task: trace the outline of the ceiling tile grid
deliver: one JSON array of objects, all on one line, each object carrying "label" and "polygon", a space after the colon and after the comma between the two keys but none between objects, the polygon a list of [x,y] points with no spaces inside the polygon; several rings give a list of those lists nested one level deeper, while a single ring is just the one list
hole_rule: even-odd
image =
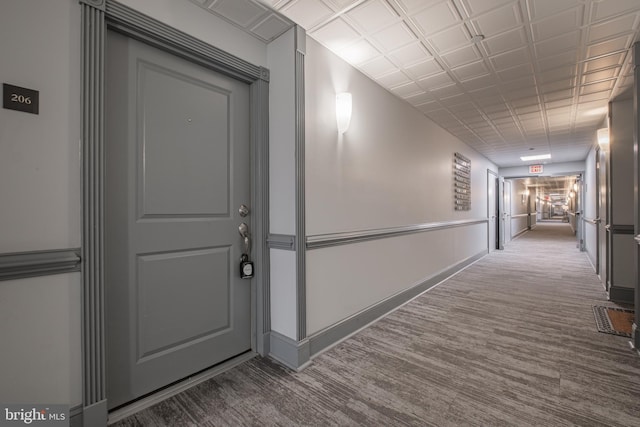
[{"label": "ceiling tile grid", "polygon": [[520,156],[533,153],[553,155],[549,162],[583,160],[591,146],[596,128],[605,119],[608,100],[630,89],[633,83],[630,48],[640,37],[640,0],[189,0],[268,42],[279,36],[294,22],[304,27],[309,35],[360,70],[393,94],[403,99],[500,166],[521,165]]}]

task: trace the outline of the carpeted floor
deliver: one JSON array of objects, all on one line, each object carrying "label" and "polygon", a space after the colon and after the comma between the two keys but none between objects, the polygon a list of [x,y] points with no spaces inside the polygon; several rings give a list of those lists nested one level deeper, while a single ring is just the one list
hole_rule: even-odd
[{"label": "carpeted floor", "polygon": [[598,333],[594,324],[592,305],[611,305],[584,254],[578,251],[567,223],[546,223],[510,243],[504,251],[496,251],[434,289],[315,359],[310,367],[300,373],[291,372],[266,359],[257,358],[122,421],[116,426],[536,426],[640,426],[640,357],[628,347],[628,338]]}]

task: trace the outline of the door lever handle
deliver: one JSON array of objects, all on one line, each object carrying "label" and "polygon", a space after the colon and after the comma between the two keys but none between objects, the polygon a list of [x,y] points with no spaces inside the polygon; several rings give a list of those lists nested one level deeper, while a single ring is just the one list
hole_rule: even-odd
[{"label": "door lever handle", "polygon": [[243,238],[244,248],[244,253],[248,255],[250,253],[251,245],[251,241],[248,224],[244,223],[241,223],[238,228],[240,236]]}]

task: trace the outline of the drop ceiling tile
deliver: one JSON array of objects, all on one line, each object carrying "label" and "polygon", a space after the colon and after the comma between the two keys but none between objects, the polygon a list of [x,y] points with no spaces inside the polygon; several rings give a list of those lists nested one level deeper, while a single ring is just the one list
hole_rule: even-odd
[{"label": "drop ceiling tile", "polygon": [[525,76],[519,79],[514,80],[507,82],[501,83],[501,90],[508,92],[525,89],[529,88],[530,89],[535,89],[536,82],[533,76],[529,75],[530,76]]},{"label": "drop ceiling tile", "polygon": [[451,68],[453,68],[474,62],[482,58],[482,57],[475,46],[468,46],[463,48],[462,48],[443,55],[442,56],[443,61]]},{"label": "drop ceiling tile", "polygon": [[577,7],[579,8],[574,8],[533,23],[531,25],[534,42],[536,42],[561,35],[568,32],[576,32],[582,25],[583,7]]},{"label": "drop ceiling tile", "polygon": [[380,52],[372,46],[369,42],[365,40],[361,40],[342,49],[338,52],[339,56],[340,56],[348,62],[356,65],[365,62],[374,58],[380,55]]},{"label": "drop ceiling tile", "polygon": [[398,70],[388,74],[378,77],[376,80],[379,84],[386,88],[395,87],[400,85],[409,83],[411,80],[401,71]]},{"label": "drop ceiling tile", "polygon": [[615,81],[614,79],[606,81],[587,85],[580,86],[580,95],[583,95],[605,91],[609,91],[613,88]]},{"label": "drop ceiling tile", "polygon": [[421,87],[427,90],[431,90],[442,87],[452,85],[455,83],[448,74],[443,72],[439,74],[433,75],[422,79],[418,82]]},{"label": "drop ceiling tile", "polygon": [[403,67],[407,67],[415,64],[423,62],[432,57],[428,53],[422,46],[420,43],[413,43],[415,44],[408,45],[392,52],[389,55],[395,62]]},{"label": "drop ceiling tile", "polygon": [[432,75],[443,71],[442,67],[435,61],[435,60],[431,59],[408,67],[404,70],[408,75],[417,80],[418,80],[426,76]]},{"label": "drop ceiling tile", "polygon": [[311,33],[310,34],[312,37],[333,51],[338,51],[353,43],[360,38],[360,34],[351,27],[350,25],[340,18],[337,18],[326,25]]},{"label": "drop ceiling tile", "polygon": [[612,17],[621,14],[637,11],[640,9],[640,5],[637,0],[607,0],[599,2],[594,2],[594,12],[592,18],[593,22],[603,19]]},{"label": "drop ceiling tile", "polygon": [[536,63],[540,72],[544,72],[549,70],[568,65],[575,65],[577,61],[578,50],[570,50],[560,54],[552,56],[545,58],[538,59]]},{"label": "drop ceiling tile", "polygon": [[494,55],[526,46],[528,42],[526,34],[523,27],[521,27],[510,31],[503,33],[491,38],[484,40],[483,43],[489,55]]},{"label": "drop ceiling tile", "polygon": [[518,3],[513,4],[509,4],[505,6],[487,13],[472,20],[473,23],[480,33],[488,37],[490,37],[516,27],[521,26],[521,21]]},{"label": "drop ceiling tile", "polygon": [[320,0],[298,0],[288,4],[282,9],[284,14],[305,29],[310,30],[318,24],[328,19],[334,12]]},{"label": "drop ceiling tile", "polygon": [[423,91],[420,93],[418,93],[411,96],[406,97],[406,100],[410,103],[415,106],[417,106],[434,101],[433,96],[428,92]]},{"label": "drop ceiling tile", "polygon": [[544,103],[546,109],[550,109],[569,106],[572,105],[574,101],[573,98],[564,98],[566,99],[561,99],[556,101],[546,102]]},{"label": "drop ceiling tile", "polygon": [[614,66],[622,65],[625,58],[625,53],[617,53],[619,54],[610,55],[596,59],[591,60],[584,62],[584,72],[590,72],[605,68],[608,68]]},{"label": "drop ceiling tile", "polygon": [[543,72],[537,73],[538,80],[542,83],[550,83],[555,81],[573,78],[577,74],[576,65],[566,65],[553,69],[547,70]]},{"label": "drop ceiling tile", "polygon": [[441,100],[453,96],[462,94],[462,89],[454,84],[452,85],[436,88],[431,89],[430,92],[432,95]]},{"label": "drop ceiling tile", "polygon": [[464,46],[470,44],[470,38],[466,29],[463,25],[457,25],[453,27],[436,34],[430,37],[429,41],[434,48],[440,53],[456,49]]},{"label": "drop ceiling tile", "polygon": [[529,106],[534,106],[532,105],[538,106],[539,104],[539,98],[536,96],[528,96],[530,97],[525,97],[514,99],[510,102],[513,107],[516,108],[523,108]]},{"label": "drop ceiling tile", "polygon": [[490,60],[496,70],[503,70],[515,67],[523,64],[527,64],[530,62],[528,52],[526,48],[523,48],[511,51],[502,54],[496,55],[491,57]]},{"label": "drop ceiling tile", "polygon": [[414,82],[411,82],[406,84],[394,87],[390,90],[395,94],[403,98],[406,98],[413,95],[417,95],[426,92],[421,88]]},{"label": "drop ceiling tile", "polygon": [[462,86],[469,91],[481,89],[492,85],[496,83],[494,78],[490,75],[482,76],[462,82]]},{"label": "drop ceiling tile", "polygon": [[582,83],[585,84],[596,82],[600,80],[610,79],[617,77],[620,71],[621,67],[614,67],[616,68],[611,68],[591,73],[585,74],[582,77]]},{"label": "drop ceiling tile", "polygon": [[396,0],[398,4],[403,11],[408,14],[413,14],[425,9],[436,3],[442,2],[442,0]]},{"label": "drop ceiling tile", "polygon": [[439,32],[444,29],[454,25],[460,21],[460,19],[453,5],[448,1],[441,1],[426,9],[411,16],[411,19],[424,35],[430,35]]},{"label": "drop ceiling tile", "polygon": [[[325,0],[326,3],[331,5],[337,10],[341,10],[349,7],[357,3],[361,0]],[[287,0],[282,0],[285,1],[289,1]]]},{"label": "drop ceiling tile", "polygon": [[468,96],[462,93],[457,93],[452,95],[440,98],[440,102],[444,105],[450,108],[453,108],[458,105],[462,103],[469,102],[469,100]]},{"label": "drop ceiling tile", "polygon": [[535,113],[540,114],[541,110],[540,105],[536,104],[535,105],[531,105],[522,107],[515,108],[516,113],[519,117],[522,115],[526,114]]},{"label": "drop ceiling tile", "polygon": [[462,81],[467,80],[481,76],[490,73],[483,61],[479,61],[474,63],[473,63],[450,70],[458,80]]},{"label": "drop ceiling tile", "polygon": [[606,91],[591,93],[587,95],[582,95],[578,98],[578,102],[582,103],[584,102],[601,101],[603,100],[608,102],[610,93],[607,89]]},{"label": "drop ceiling tile", "polygon": [[386,58],[381,56],[372,60],[362,64],[360,67],[365,73],[374,78],[376,78],[382,75],[391,73],[392,71],[396,70],[396,66],[392,63]]},{"label": "drop ceiling tile", "polygon": [[408,29],[404,23],[398,23],[388,27],[372,36],[373,40],[386,51],[391,51],[415,41],[415,37],[412,32]]},{"label": "drop ceiling tile", "polygon": [[637,29],[638,23],[638,13],[626,15],[615,19],[607,20],[589,27],[588,36],[588,43],[592,44],[595,42],[624,35],[626,33],[632,32]]},{"label": "drop ceiling tile", "polygon": [[587,57],[591,58],[607,54],[612,52],[624,50],[630,47],[633,39],[631,35],[628,35],[609,40],[605,42],[589,45],[587,49]]},{"label": "drop ceiling tile", "polygon": [[248,27],[259,19],[264,18],[264,16],[268,11],[265,7],[256,3],[248,1],[226,0],[218,0],[217,2],[210,6],[210,9],[222,15],[228,19],[244,28]]},{"label": "drop ceiling tile", "polygon": [[572,89],[575,85],[575,79],[563,79],[561,80],[557,80],[553,82],[549,83],[541,84],[540,89],[541,93],[551,93],[560,90]]},{"label": "drop ceiling tile", "polygon": [[560,1],[554,0],[529,0],[527,3],[529,7],[528,8],[531,20],[538,20],[546,17],[553,16],[563,11],[573,7],[581,5],[581,3],[577,0],[564,0]]},{"label": "drop ceiling tile", "polygon": [[550,102],[568,98],[573,98],[574,92],[572,89],[565,89],[567,90],[563,90],[551,93],[545,94],[543,96],[545,102]]},{"label": "drop ceiling tile", "polygon": [[269,14],[265,19],[257,23],[251,30],[254,33],[263,39],[267,41],[273,40],[288,30],[291,26],[291,24],[275,14]]},{"label": "drop ceiling tile", "polygon": [[427,113],[431,113],[429,112],[434,111],[441,108],[441,105],[436,101],[429,101],[431,102],[426,102],[417,106],[417,108],[421,111]]},{"label": "drop ceiling tile", "polygon": [[514,2],[514,0],[462,0],[462,3],[465,9],[470,16],[478,15],[499,7],[505,4]]},{"label": "drop ceiling tile", "polygon": [[572,32],[564,34],[560,36],[540,42],[535,44],[535,50],[537,58],[542,58],[556,55],[563,52],[575,50],[579,46],[580,40],[580,31],[572,31]]},{"label": "drop ceiling tile", "polygon": [[531,63],[525,63],[527,64],[522,64],[515,67],[510,68],[503,70],[498,71],[497,73],[499,77],[502,81],[509,81],[514,80],[528,76],[533,74],[533,69]]},{"label": "drop ceiling tile", "polygon": [[372,33],[398,19],[398,17],[387,5],[387,3],[379,0],[370,0],[355,8],[348,12],[346,16],[352,20],[356,27],[367,33]]}]

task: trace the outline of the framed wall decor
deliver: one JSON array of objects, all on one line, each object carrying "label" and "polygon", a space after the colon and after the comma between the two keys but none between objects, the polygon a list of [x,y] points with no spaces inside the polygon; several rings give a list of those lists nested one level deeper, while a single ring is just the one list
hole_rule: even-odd
[{"label": "framed wall decor", "polygon": [[454,209],[457,211],[467,211],[471,209],[471,160],[459,153],[455,152],[453,160],[453,169]]}]

